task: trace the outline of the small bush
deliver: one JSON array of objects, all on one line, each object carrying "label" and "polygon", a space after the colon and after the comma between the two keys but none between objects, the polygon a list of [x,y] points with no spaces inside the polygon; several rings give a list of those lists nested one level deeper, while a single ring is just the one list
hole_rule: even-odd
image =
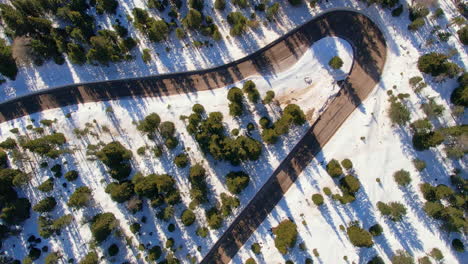
[{"label": "small bush", "polygon": [[108,254],[111,256],[113,256],[117,255],[119,251],[119,247],[115,244],[111,244],[113,245],[109,246],[108,250]]},{"label": "small bush", "polygon": [[148,260],[152,261],[156,261],[157,260],[161,257],[162,251],[160,246],[154,246],[148,250]]},{"label": "small bush", "polygon": [[418,258],[418,262],[416,263],[421,264],[432,264],[432,263],[431,259],[427,256],[422,257]]},{"label": "small bush", "polygon": [[344,193],[354,195],[360,189],[360,185],[359,180],[355,177],[351,175],[348,175],[340,179],[340,186]]},{"label": "small bush", "polygon": [[338,161],[334,159],[332,159],[326,166],[327,173],[332,177],[335,178],[341,176],[343,173],[342,169]]},{"label": "small bush", "polygon": [[352,169],[353,165],[351,161],[352,160],[347,159],[345,159],[341,161],[341,165],[347,170],[348,170]]},{"label": "small bush", "polygon": [[422,171],[426,168],[426,162],[422,160],[418,159],[413,159],[413,163],[416,169],[421,172]]},{"label": "small bush", "polygon": [[433,248],[430,253],[430,256],[436,260],[439,261],[441,261],[444,257],[440,249],[436,248]]},{"label": "small bush", "polygon": [[188,164],[189,160],[188,161],[188,156],[184,153],[182,153],[178,155],[174,158],[174,163],[175,163],[177,167],[181,168],[185,168]]},{"label": "small bush", "polygon": [[45,198],[40,201],[35,205],[34,205],[32,209],[37,212],[43,213],[46,212],[51,212],[55,207],[57,203],[54,197],[50,197],[50,196]]},{"label": "small bush", "polygon": [[67,205],[74,208],[81,208],[87,206],[87,205],[91,198],[91,191],[88,187],[84,186],[80,187],[78,187],[75,191],[70,197],[68,202]]},{"label": "small bush", "polygon": [[196,230],[196,234],[199,236],[204,238],[205,237],[208,235],[208,228],[204,227],[200,227]]},{"label": "small bush", "polygon": [[57,252],[52,252],[50,253],[45,257],[44,262],[46,264],[58,264],[61,257]]},{"label": "small bush", "polygon": [[459,252],[463,252],[465,251],[464,244],[460,239],[453,239],[452,242],[452,247],[453,247],[455,251]]},{"label": "small bush", "polygon": [[193,224],[196,219],[195,215],[192,210],[186,209],[188,210],[184,210],[181,216],[181,220],[182,222],[185,226],[189,226]]},{"label": "small bush", "polygon": [[216,0],[214,4],[214,7],[219,10],[224,10],[226,5],[226,4],[225,0]]},{"label": "small bush", "polygon": [[238,171],[234,172],[231,172],[226,175],[226,181],[229,192],[230,192],[234,194],[238,194],[242,192],[248,185],[250,180],[250,178],[248,174],[242,171]]},{"label": "small bush", "polygon": [[391,258],[391,263],[394,264],[414,264],[414,260],[412,256],[407,252],[403,250],[397,250],[395,255]]},{"label": "small bush", "polygon": [[51,192],[54,188],[54,179],[52,178],[50,178],[48,179],[38,186],[38,190],[40,190],[42,192]]},{"label": "small bush", "polygon": [[262,99],[263,104],[270,104],[273,100],[275,96],[275,95],[274,91],[270,91],[272,90],[266,92],[266,95],[263,100]]},{"label": "small bush", "polygon": [[425,20],[422,18],[417,18],[408,25],[408,30],[412,31],[416,31],[418,30],[425,25]]},{"label": "small bush", "polygon": [[392,123],[394,124],[401,125],[399,126],[404,125],[410,121],[411,115],[407,107],[402,103],[398,101],[394,101],[390,103],[390,108],[388,113]]},{"label": "small bush", "polygon": [[257,264],[257,262],[252,258],[250,258],[246,260],[245,264]]},{"label": "small bush", "polygon": [[395,172],[393,176],[396,183],[400,186],[407,186],[411,181],[410,173],[407,171],[402,169],[400,170]]},{"label": "small bush", "polygon": [[379,256],[377,255],[373,257],[367,264],[385,264],[384,260]]},{"label": "small bush", "polygon": [[69,171],[64,175],[65,179],[69,181],[73,181],[77,179],[78,177],[78,172],[76,170],[73,170]]},{"label": "small bush", "polygon": [[135,234],[139,232],[141,228],[141,225],[140,224],[135,222],[136,223],[132,223],[130,226],[130,228],[131,232]]},{"label": "small bush", "polygon": [[334,56],[329,62],[328,64],[334,69],[339,69],[343,66],[343,62],[341,58],[337,56]]},{"label": "small bush", "polygon": [[378,224],[376,224],[372,226],[369,228],[369,232],[373,235],[371,236],[378,236],[382,234],[383,230],[383,228]]},{"label": "small bush", "polygon": [[261,253],[261,247],[259,243],[254,243],[253,245],[252,243],[251,249],[253,253],[257,255]]},{"label": "small bush", "polygon": [[464,27],[457,31],[458,36],[463,45],[468,45],[468,26],[464,26]]},{"label": "small bush", "polygon": [[371,234],[367,231],[361,228],[356,224],[354,224],[347,228],[347,233],[350,240],[353,245],[357,247],[367,247],[367,248],[371,247],[374,243],[373,243]]},{"label": "small bush", "polygon": [[323,196],[320,194],[313,194],[312,197],[312,201],[313,201],[315,205],[319,206],[323,204],[324,202]]},{"label": "small bush", "polygon": [[112,200],[118,202],[118,203],[122,203],[129,200],[134,194],[134,187],[132,183],[131,182],[127,182],[117,183],[113,182],[108,185],[105,190],[106,193],[110,194]]},{"label": "small bush", "polygon": [[296,242],[298,233],[296,224],[290,220],[283,220],[277,227],[273,228],[273,232],[275,236],[275,245],[279,252],[284,255],[288,253],[288,249],[293,248]]},{"label": "small bush", "polygon": [[192,110],[193,112],[201,115],[201,114],[205,113],[205,108],[200,104],[194,104],[192,108]]},{"label": "small bush", "polygon": [[402,14],[403,10],[403,5],[399,5],[397,8],[393,9],[391,13],[393,17],[398,17]]},{"label": "small bush", "polygon": [[[124,147],[121,143],[117,141],[113,141],[104,146],[96,155],[109,169],[108,171],[112,178],[119,180],[123,180],[129,176],[132,170],[129,162],[132,157],[132,152]],[[148,129],[146,126],[144,129]]]},{"label": "small bush", "polygon": [[79,263],[80,264],[98,264],[99,262],[99,258],[96,252],[92,251],[93,252],[89,252]]},{"label": "small bush", "polygon": [[102,214],[98,214],[92,219],[91,224],[91,231],[95,240],[99,243],[107,239],[107,238],[118,225],[118,221],[112,213],[100,213]]}]

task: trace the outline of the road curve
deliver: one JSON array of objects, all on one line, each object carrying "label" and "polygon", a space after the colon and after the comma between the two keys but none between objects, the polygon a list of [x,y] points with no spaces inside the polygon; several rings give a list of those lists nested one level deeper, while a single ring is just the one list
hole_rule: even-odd
[{"label": "road curve", "polygon": [[[274,75],[289,68],[296,63],[313,42],[325,36],[344,35],[335,24],[340,24],[342,28],[353,27],[354,21],[365,20],[364,16],[351,11],[331,11],[297,28],[254,53],[246,57],[221,66],[208,69],[117,80],[94,82],[68,85],[42,90],[8,100],[0,103],[0,123],[41,111],[77,104],[112,100],[131,97],[154,97],[193,92],[219,88],[234,83],[252,75],[265,74]],[[373,63],[362,64],[374,67],[366,69],[374,81],[378,79],[379,73]],[[342,16],[341,22],[336,20]]]},{"label": "road curve", "polygon": [[387,49],[384,37],[377,25],[364,15],[348,11],[334,11],[323,15],[302,26],[294,35],[300,35],[299,39],[306,39],[306,46],[324,37],[332,35],[346,39],[353,46],[354,60],[349,77],[341,83],[341,89],[337,97],[333,100],[325,111],[311,127],[286,158],[273,173],[267,181],[210,250],[201,263],[229,263],[238,251],[279,202],[285,193],[292,185],[300,174],[335,133],[347,118],[371,92],[378,82],[383,71]]},{"label": "road curve", "polygon": [[245,208],[233,222],[204,258],[201,263],[228,263],[281,199],[303,170],[334,134],[347,118],[371,92],[379,81],[386,60],[387,48],[383,34],[371,20],[362,14],[351,11],[333,11],[324,14],[310,21],[256,52],[246,57],[228,64],[210,69],[137,78],[69,85],[40,91],[0,103],[0,123],[37,112],[80,103],[105,101],[131,97],[152,97],[208,90],[226,86],[256,74],[273,74],[286,70],[295,64],[313,43],[327,36],[337,36],[347,40],[353,46],[354,60],[350,74],[346,80],[341,83],[341,90],[325,111],[311,127]]}]

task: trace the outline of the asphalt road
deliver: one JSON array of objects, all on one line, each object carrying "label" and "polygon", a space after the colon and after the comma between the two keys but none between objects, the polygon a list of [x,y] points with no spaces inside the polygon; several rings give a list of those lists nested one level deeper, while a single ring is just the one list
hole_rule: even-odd
[{"label": "asphalt road", "polygon": [[[326,36],[337,36],[347,40],[353,46],[354,60],[351,71],[347,79],[340,83],[341,89],[338,95],[320,117],[311,127],[286,158],[273,173],[264,185],[219,239],[200,263],[228,263],[274,208],[307,165],[313,160],[315,156],[337,131],[347,118],[361,103],[368,96],[379,81],[385,64],[387,48],[384,36],[376,25],[369,19],[363,15],[348,11],[336,11],[324,15],[309,22],[291,36],[295,39],[305,40],[306,46]],[[300,46],[298,50],[303,50]]]},{"label": "asphalt road", "polygon": [[255,74],[274,74],[285,70],[294,65],[309,47],[315,42],[327,36],[337,36],[347,40],[353,46],[354,60],[351,71],[347,79],[340,83],[341,89],[338,95],[274,172],[263,186],[203,259],[201,263],[228,263],[281,199],[303,170],[335,133],[347,118],[368,96],[379,81],[385,64],[387,48],[384,36],[377,26],[366,16],[350,11],[332,11],[314,19],[247,57],[219,67],[203,70],[119,80],[77,84],[49,89],[30,94],[0,103],[0,123],[37,112],[80,103],[105,101],[131,97],[149,97],[164,96],[220,88]]}]

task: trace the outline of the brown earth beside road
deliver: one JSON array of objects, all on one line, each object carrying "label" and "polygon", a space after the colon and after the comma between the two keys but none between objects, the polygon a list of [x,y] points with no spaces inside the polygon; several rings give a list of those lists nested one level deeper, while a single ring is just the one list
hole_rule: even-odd
[{"label": "brown earth beside road", "polygon": [[228,263],[252,234],[268,215],[295,181],[304,168],[312,161],[314,157],[330,139],[347,118],[371,92],[379,81],[385,64],[387,49],[383,34],[371,20],[362,14],[350,11],[333,11],[324,14],[303,25],[258,51],[244,58],[222,66],[204,70],[120,80],[71,85],[41,91],[0,103],[0,123],[37,112],[80,103],[104,101],[132,97],[154,97],[208,90],[226,86],[252,75],[267,74],[271,75],[287,69],[294,65],[313,43],[327,36],[337,36],[346,40],[353,46],[354,62],[350,73],[346,80],[341,83],[342,88],[327,108],[271,176],[245,208],[233,222],[204,258],[201,263]]}]

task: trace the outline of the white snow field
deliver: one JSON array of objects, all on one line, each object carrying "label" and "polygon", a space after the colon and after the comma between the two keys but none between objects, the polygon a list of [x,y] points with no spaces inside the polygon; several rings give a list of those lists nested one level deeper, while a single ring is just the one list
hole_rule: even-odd
[{"label": "white snow field", "polygon": [[[98,103],[90,103],[46,111],[0,124],[0,138],[15,137],[9,130],[14,127],[21,129],[20,134],[29,133],[26,127],[34,119],[36,124],[43,119],[58,119],[51,129],[66,134],[68,148],[73,150],[74,154],[67,154],[55,161],[49,162],[50,167],[53,163],[63,164],[63,172],[75,169],[79,171],[80,177],[78,181],[68,184],[67,188],[62,188],[61,184],[68,181],[62,178],[56,180],[54,195],[59,203],[58,209],[54,210],[52,216],[57,217],[70,212],[75,216],[75,223],[55,239],[50,239],[49,249],[61,251],[65,259],[71,258],[80,259],[87,253],[89,248],[84,245],[92,239],[88,224],[81,224],[99,212],[112,212],[119,219],[125,235],[133,239],[133,251],[125,247],[123,240],[113,238],[104,242],[101,246],[103,250],[116,241],[120,248],[119,255],[109,259],[120,260],[125,259],[135,261],[138,254],[144,254],[136,249],[139,243],[163,246],[169,236],[175,239],[177,247],[182,244],[182,249],[177,251],[176,256],[185,261],[187,254],[201,258],[227,227],[232,220],[248,202],[303,135],[310,124],[295,128],[277,144],[264,147],[262,156],[258,161],[245,163],[237,167],[224,162],[216,162],[210,156],[205,157],[179,117],[190,114],[195,103],[203,104],[207,112],[221,111],[224,117],[226,132],[238,127],[242,134],[246,133],[246,126],[248,122],[258,123],[259,119],[267,113],[275,121],[279,116],[281,109],[290,103],[298,104],[307,114],[309,122],[313,122],[326,107],[335,94],[340,90],[335,81],[342,79],[350,70],[353,58],[352,49],[347,41],[335,37],[329,37],[314,43],[299,61],[291,68],[274,76],[253,76],[248,79],[255,82],[262,97],[269,90],[274,90],[278,104],[269,106],[248,104],[249,113],[237,120],[229,116],[227,95],[228,87],[209,91],[157,98],[127,99]],[[153,173],[168,173],[174,177],[181,192],[183,204],[177,206],[174,214],[176,221],[165,222],[156,218],[154,210],[145,204],[143,211],[131,215],[124,205],[114,202],[104,190],[111,180],[101,162],[87,159],[86,148],[89,144],[107,143],[116,139],[133,152],[133,169],[147,175]],[[209,173],[207,179],[211,194],[211,205],[224,192],[228,193],[225,183],[224,176],[231,170],[245,170],[251,177],[251,181],[240,197],[241,206],[234,210],[233,216],[228,217],[221,229],[210,232],[209,237],[204,239],[194,233],[199,226],[206,226],[206,220],[203,208],[195,210],[198,222],[189,227],[184,227],[179,218],[183,210],[187,208],[191,200],[189,195],[188,168],[178,169],[174,166],[173,158],[185,149],[191,160],[191,164],[202,163]],[[180,144],[174,151],[165,150],[163,158],[159,159],[150,153],[143,157],[136,154],[138,148],[146,145],[150,147],[156,144],[137,130],[135,123],[152,112],[158,113],[163,121],[171,121],[175,123]],[[38,215],[33,212],[30,219],[24,223],[25,229],[20,236],[10,238],[4,242],[4,247],[11,256],[22,259],[27,253],[25,241],[32,234],[38,237],[36,220]],[[71,212],[66,203],[70,194],[78,187],[85,185],[92,189],[94,202],[92,208]],[[27,166],[34,176],[31,184],[24,193],[34,204],[45,196],[35,188],[52,174],[48,169],[39,169]],[[148,218],[147,223],[142,225],[141,235],[135,237],[129,229],[129,224],[140,219],[144,216]],[[344,65],[340,70],[331,70],[328,61],[337,54],[343,59]],[[83,129],[88,126],[96,136],[89,135],[77,138],[74,132],[74,128]],[[169,223],[177,224],[177,230],[172,233],[167,230]],[[258,124],[257,129],[252,133],[254,138],[261,139]],[[114,113],[110,114],[106,112],[107,107],[112,107]],[[110,129],[110,133],[102,132],[105,126]],[[241,88],[244,81],[235,85]],[[71,118],[65,118],[67,113],[71,113]],[[40,163],[40,157],[33,157]],[[200,252],[196,249],[201,246]]]}]

